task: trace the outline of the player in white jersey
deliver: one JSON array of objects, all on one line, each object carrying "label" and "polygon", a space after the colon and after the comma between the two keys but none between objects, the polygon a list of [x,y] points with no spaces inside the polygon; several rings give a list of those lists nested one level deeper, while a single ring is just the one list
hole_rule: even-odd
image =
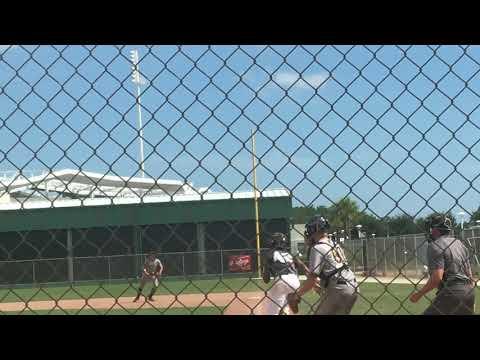
[{"label": "player in white jersey", "polygon": [[291,311],[286,301],[287,294],[295,291],[301,286],[293,256],[288,252],[288,243],[285,235],[281,233],[273,233],[271,239],[271,248],[264,257],[263,262],[262,277],[265,283],[269,283],[272,276],[273,278],[273,283],[271,287],[267,292],[265,297],[260,305],[258,313],[264,315],[290,315]]},{"label": "player in white jersey", "polygon": [[159,280],[162,274],[163,270],[163,265],[160,260],[156,257],[155,253],[150,253],[147,257],[144,264],[142,274],[140,280],[140,284],[137,293],[137,295],[133,301],[135,302],[138,301],[142,293],[144,287],[147,282],[151,281],[153,282],[151,291],[147,299],[150,301],[154,301],[153,296],[159,285]]}]

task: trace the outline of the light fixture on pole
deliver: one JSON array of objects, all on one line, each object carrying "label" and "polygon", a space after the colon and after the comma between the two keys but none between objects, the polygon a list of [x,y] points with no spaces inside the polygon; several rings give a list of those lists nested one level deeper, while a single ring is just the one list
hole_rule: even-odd
[{"label": "light fixture on pole", "polygon": [[136,100],[138,112],[139,139],[140,143],[140,165],[142,177],[145,177],[144,160],[144,151],[143,134],[142,115],[141,108],[140,89],[140,85],[145,83],[140,75],[138,61],[139,63],[139,59],[138,50],[130,50],[130,57],[132,64],[132,82],[137,85],[137,95]]},{"label": "light fixture on pole", "polygon": [[464,216],[466,215],[465,212],[461,211],[462,212],[458,212],[457,215],[459,215],[461,220],[461,228],[463,232],[464,226]]},{"label": "light fixture on pole", "polygon": [[358,233],[358,237],[361,238],[361,231],[362,225],[360,224],[356,225],[355,228],[356,228]]}]

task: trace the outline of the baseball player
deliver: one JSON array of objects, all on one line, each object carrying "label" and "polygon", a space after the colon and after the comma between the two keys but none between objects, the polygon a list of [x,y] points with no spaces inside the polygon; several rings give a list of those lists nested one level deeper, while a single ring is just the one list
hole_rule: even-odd
[{"label": "baseball player", "polygon": [[474,315],[475,293],[475,281],[473,277],[470,263],[468,250],[461,241],[450,235],[452,228],[452,223],[450,218],[443,214],[433,214],[426,222],[426,232],[428,244],[427,251],[427,258],[429,277],[428,281],[421,289],[410,296],[410,300],[415,303],[427,293],[436,288],[438,289],[435,299],[431,304],[424,312],[425,315]]},{"label": "baseball player", "polygon": [[150,301],[154,301],[153,296],[159,285],[159,280],[162,274],[163,270],[163,266],[160,260],[156,256],[154,252],[148,254],[144,264],[139,286],[136,297],[133,301],[134,302],[138,301],[145,285],[148,281],[152,281],[153,283],[151,291],[147,299]]},{"label": "baseball player", "polygon": [[273,277],[273,284],[268,291],[261,307],[261,314],[268,315],[279,315],[281,314],[288,315],[292,314],[286,301],[286,295],[300,288],[300,282],[294,258],[288,250],[288,242],[286,236],[282,233],[275,233],[271,235],[270,248],[264,257],[262,268],[262,277],[264,282],[268,284]]},{"label": "baseball player", "polygon": [[324,290],[324,295],[320,300],[319,304],[315,312],[316,315],[345,315],[350,313],[358,297],[358,285],[354,274],[349,267],[342,248],[338,244],[334,244],[328,237],[329,221],[323,217],[316,215],[306,224],[305,231],[305,241],[309,248],[309,272],[307,275],[307,279],[295,293],[289,294],[287,299],[290,305],[294,310],[298,309],[298,305],[303,295],[315,287],[316,276],[320,279],[320,285]]}]

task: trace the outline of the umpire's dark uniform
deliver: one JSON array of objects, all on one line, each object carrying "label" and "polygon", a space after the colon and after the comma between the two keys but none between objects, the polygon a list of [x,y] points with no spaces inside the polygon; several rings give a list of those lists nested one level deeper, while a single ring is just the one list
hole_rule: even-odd
[{"label": "umpire's dark uniform", "polygon": [[468,250],[461,241],[448,235],[443,235],[428,244],[427,254],[428,266],[430,272],[437,269],[444,269],[444,275],[435,299],[429,307],[424,312],[425,315],[470,315],[474,314],[475,292],[475,288],[471,280],[471,269]]}]

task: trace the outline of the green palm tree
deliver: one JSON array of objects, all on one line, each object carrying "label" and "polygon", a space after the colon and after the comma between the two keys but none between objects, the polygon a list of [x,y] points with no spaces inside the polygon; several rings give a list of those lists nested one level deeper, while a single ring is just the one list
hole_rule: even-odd
[{"label": "green palm tree", "polygon": [[348,198],[344,198],[334,204],[333,209],[331,222],[333,226],[337,228],[344,229],[347,234],[353,225],[354,226],[360,214],[358,205],[355,201]]}]

